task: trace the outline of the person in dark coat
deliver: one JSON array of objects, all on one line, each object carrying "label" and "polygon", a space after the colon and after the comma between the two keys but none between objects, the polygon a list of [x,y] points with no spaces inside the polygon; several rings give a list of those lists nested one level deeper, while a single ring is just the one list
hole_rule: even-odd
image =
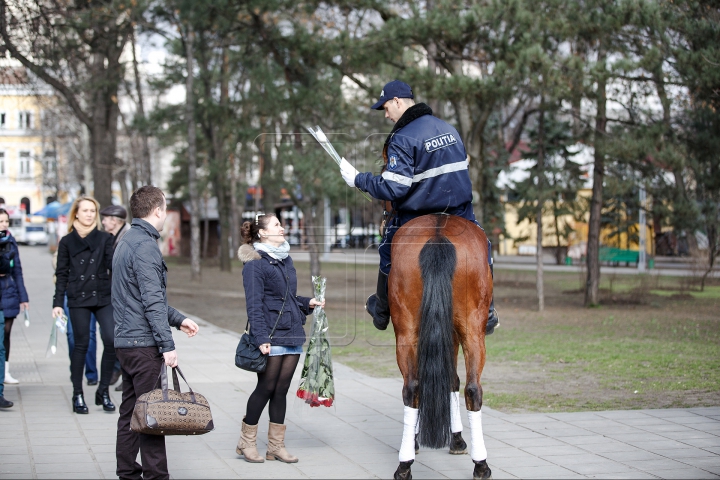
[{"label": "person in dark coat", "polygon": [[[116,248],[119,242],[130,229],[130,224],[126,223],[127,215],[127,211],[122,205],[110,205],[99,211],[102,218],[102,224],[106,232],[110,233],[114,237],[113,246],[113,250]],[[117,382],[121,375],[121,367],[118,359],[115,364],[112,378],[109,384],[113,385]],[[114,390],[117,391],[122,391],[122,381]]]},{"label": "person in dark coat", "polygon": [[113,245],[113,236],[98,229],[99,219],[99,204],[93,197],[81,196],[73,202],[68,218],[72,223],[68,226],[69,233],[59,241],[58,248],[55,294],[53,300],[53,317],[63,316],[63,301],[66,293],[75,342],[71,363],[71,378],[73,385],[73,412],[80,414],[88,414],[88,408],[84,398],[82,381],[85,359],[89,344],[91,315],[94,314],[100,327],[100,332],[104,347],[101,364],[101,376],[95,399],[96,405],[102,405],[104,411],[114,411],[115,407],[109,395],[109,385],[116,357],[113,338],[114,328],[111,300],[111,282],[110,271],[112,267]]},{"label": "person in dark coat", "polygon": [[[133,218],[131,229],[118,243],[113,260],[112,302],[115,321],[115,347],[122,367],[123,395],[117,427],[116,452],[116,475],[122,479],[169,479],[164,435],[139,434],[129,429],[137,398],[154,389],[163,364],[174,368],[179,363],[170,327],[176,327],[192,338],[200,330],[196,323],[168,305],[166,292],[167,278],[167,268],[157,243],[167,216],[166,199],[161,190],[153,186],[143,186],[134,192],[129,202]],[[141,465],[135,460],[140,452]]]},{"label": "person in dark coat", "polygon": [[324,300],[321,304],[316,299],[297,295],[297,275],[289,251],[290,247],[284,236],[284,230],[278,218],[271,214],[258,214],[253,222],[243,222],[242,234],[245,244],[239,248],[238,257],[243,263],[243,281],[250,332],[262,354],[269,355],[266,370],[258,375],[258,384],[248,400],[245,416],[242,423],[242,431],[236,452],[252,463],[260,463],[265,460],[258,454],[256,441],[259,418],[269,401],[269,422],[267,460],[278,460],[288,463],[298,462],[298,458],[289,454],[284,445],[287,395],[294,372],[297,366],[305,338],[304,326],[306,318],[316,306],[324,306]]},{"label": "person in dark coat", "polygon": [[17,242],[10,232],[9,227],[9,213],[5,210],[0,208],[0,258],[0,296],[2,300],[1,306],[5,317],[4,333],[5,361],[5,374],[4,383],[18,385],[19,381],[12,377],[9,370],[10,340],[12,327],[15,319],[20,313],[29,308],[29,301],[27,291],[24,284],[22,268]]}]

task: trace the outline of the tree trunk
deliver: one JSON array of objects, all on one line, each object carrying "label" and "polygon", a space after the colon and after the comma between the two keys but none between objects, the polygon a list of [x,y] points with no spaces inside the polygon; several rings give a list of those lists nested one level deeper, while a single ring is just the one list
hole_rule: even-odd
[{"label": "tree trunk", "polygon": [[105,64],[106,56],[101,53],[94,53],[91,69],[93,77],[103,85],[92,92],[91,101],[91,113],[93,121],[90,131],[91,166],[93,178],[93,195],[103,208],[112,204],[112,191],[113,169],[115,161],[119,111],[117,101],[118,88],[117,83],[112,81],[115,77],[115,70],[119,70],[119,65],[111,65],[109,58],[107,68]]},{"label": "tree trunk", "polygon": [[226,190],[225,184],[219,184],[216,192],[218,200],[218,209],[220,229],[220,271],[231,272],[232,268],[231,264],[230,249],[230,215],[229,206],[230,202]]},{"label": "tree trunk", "polygon": [[598,61],[603,71],[597,80],[597,105],[596,122],[594,134],[594,160],[592,198],[591,198],[587,252],[587,275],[585,295],[585,306],[594,306],[599,304],[600,265],[599,260],[599,245],[601,214],[603,199],[604,156],[604,145],[606,133],[606,100],[607,102],[605,67],[606,53],[601,45],[598,54]]},{"label": "tree trunk", "polygon": [[[144,102],[142,90],[142,86],[136,54],[135,41],[135,37],[133,33],[131,36],[131,43],[132,51],[134,76],[137,95],[137,114],[141,122],[145,120]],[[141,170],[142,172],[142,181],[148,185],[152,185],[152,167],[149,146],[148,136],[144,128],[139,133],[141,138],[142,154]]]},{"label": "tree trunk", "polygon": [[539,139],[537,164],[538,192],[538,201],[536,215],[537,230],[536,265],[537,270],[536,279],[536,283],[538,302],[538,308],[540,312],[544,312],[544,289],[543,266],[543,247],[542,243],[543,237],[543,208],[545,199],[544,184],[544,143],[545,139],[544,122],[544,110],[541,108],[539,120],[538,141]]},{"label": "tree trunk", "polygon": [[240,238],[240,233],[239,210],[237,200],[237,184],[236,161],[236,156],[232,152],[230,155],[230,182],[231,180],[230,189],[230,213],[231,233],[233,258],[239,248]]},{"label": "tree trunk", "polygon": [[314,202],[308,201],[307,203],[303,202],[302,209],[305,221],[304,223],[306,235],[306,240],[310,257],[310,276],[320,276],[321,271],[320,254],[324,247],[324,237],[318,233],[322,227],[323,221],[323,215],[322,200]]},{"label": "tree trunk", "polygon": [[201,282],[200,249],[200,206],[198,190],[197,175],[196,129],[193,94],[194,66],[194,58],[193,45],[195,36],[191,26],[188,25],[187,36],[185,40],[187,65],[186,92],[186,120],[188,124],[188,185],[191,207],[190,227],[191,231],[190,245],[191,257],[191,282]]}]

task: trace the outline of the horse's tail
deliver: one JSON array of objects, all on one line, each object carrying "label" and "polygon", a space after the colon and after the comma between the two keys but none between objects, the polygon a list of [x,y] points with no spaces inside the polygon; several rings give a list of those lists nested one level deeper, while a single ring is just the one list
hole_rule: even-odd
[{"label": "horse's tail", "polygon": [[453,357],[453,279],[456,266],[456,251],[454,246],[444,235],[427,241],[420,253],[419,260],[423,285],[418,353],[419,404],[420,444],[432,448],[441,448],[449,444],[451,436],[450,395],[455,377]]}]

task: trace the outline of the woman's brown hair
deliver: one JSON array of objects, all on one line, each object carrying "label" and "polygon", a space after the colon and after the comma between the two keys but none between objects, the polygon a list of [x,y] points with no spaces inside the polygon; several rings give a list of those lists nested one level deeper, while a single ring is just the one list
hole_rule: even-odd
[{"label": "woman's brown hair", "polygon": [[79,206],[82,201],[87,201],[91,202],[95,205],[96,211],[96,221],[95,219],[96,226],[100,224],[100,206],[97,200],[92,197],[88,196],[79,196],[73,203],[70,209],[68,216],[68,233],[70,233],[74,230],[73,224],[76,218],[77,213],[79,209]]},{"label": "woman's brown hair", "polygon": [[276,217],[275,214],[261,214],[256,215],[254,221],[244,221],[241,227],[241,235],[245,244],[251,244],[260,240],[259,229],[266,229],[271,219],[272,218]]}]

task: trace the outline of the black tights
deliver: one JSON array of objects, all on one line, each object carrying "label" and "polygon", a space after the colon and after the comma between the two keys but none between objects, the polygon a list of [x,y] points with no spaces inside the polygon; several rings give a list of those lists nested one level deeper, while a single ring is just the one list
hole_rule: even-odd
[{"label": "black tights", "polygon": [[270,422],[280,424],[284,423],[287,401],[287,395],[293,375],[299,361],[300,355],[295,354],[291,355],[272,356],[268,358],[266,370],[262,373],[258,373],[258,384],[249,398],[244,422],[248,425],[257,425],[262,412],[269,401],[269,412]]},{"label": "black tights", "polygon": [[100,390],[107,388],[111,379],[116,358],[114,346],[114,322],[112,304],[101,307],[77,308],[69,308],[75,344],[71,359],[71,378],[73,385],[73,395],[83,394],[83,374],[85,366],[85,359],[89,345],[91,313],[94,313],[100,327],[101,338],[104,345],[101,364],[101,373],[99,385]]},{"label": "black tights", "polygon": [[6,362],[9,361],[10,347],[10,336],[13,323],[15,317],[10,318],[5,318],[4,335],[5,359]]}]

